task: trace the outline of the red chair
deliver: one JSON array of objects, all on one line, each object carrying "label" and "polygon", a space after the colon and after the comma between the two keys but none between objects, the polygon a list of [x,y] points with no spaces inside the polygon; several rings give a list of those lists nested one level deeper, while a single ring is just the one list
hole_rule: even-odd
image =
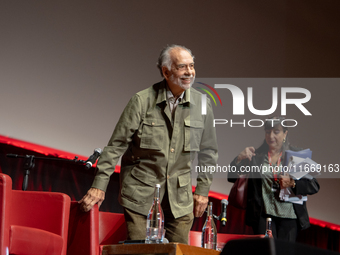
[{"label": "red chair", "polygon": [[53,192],[20,191],[11,189],[12,183],[10,176],[0,173],[1,218],[1,239],[0,243],[1,247],[1,254],[19,254],[28,255],[45,254],[66,255],[67,245],[68,224],[70,208],[70,197],[65,194]]},{"label": "red chair", "polygon": [[106,212],[99,212],[97,204],[90,211],[85,213],[80,210],[78,202],[72,200],[71,204],[68,242],[67,255],[76,255],[80,254],[85,255],[95,255],[102,254],[103,245],[112,244],[117,244],[121,241],[126,240],[126,234],[127,232],[125,224],[124,215],[122,214]]},{"label": "red chair", "polygon": [[11,198],[12,185],[12,181],[10,177],[6,175],[0,173],[0,227],[0,254],[8,254],[9,240],[10,227],[8,217],[9,219],[10,211],[10,206],[9,206]]},{"label": "red chair", "polygon": [[[224,246],[228,241],[236,239],[249,238],[262,238],[265,236],[263,235],[248,235],[232,234],[218,233],[217,236],[217,241],[218,245],[221,244]],[[201,247],[202,233],[197,231],[190,231],[189,236],[189,244],[193,246]]]}]

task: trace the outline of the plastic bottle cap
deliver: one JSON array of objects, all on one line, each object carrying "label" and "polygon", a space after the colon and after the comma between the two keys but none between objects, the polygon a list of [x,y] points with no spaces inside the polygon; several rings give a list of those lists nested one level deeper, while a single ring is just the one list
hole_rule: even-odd
[{"label": "plastic bottle cap", "polygon": [[156,188],[160,188],[162,186],[160,184],[156,184],[155,186]]},{"label": "plastic bottle cap", "polygon": [[272,219],[270,218],[265,219],[268,221],[272,221]]}]

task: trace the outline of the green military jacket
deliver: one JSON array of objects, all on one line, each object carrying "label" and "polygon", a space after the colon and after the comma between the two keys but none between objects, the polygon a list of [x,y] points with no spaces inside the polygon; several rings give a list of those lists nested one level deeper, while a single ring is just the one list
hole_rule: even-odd
[{"label": "green military jacket", "polygon": [[[218,155],[215,129],[213,125],[214,118],[210,101],[207,101],[207,115],[201,115],[201,93],[192,88],[188,89],[185,93],[183,99],[176,108],[173,121],[166,96],[166,80],[162,81],[134,95],[124,110],[118,122],[108,145],[104,148],[97,165],[98,171],[92,186],[105,191],[110,178],[121,155],[122,155],[120,178],[120,188],[119,201],[122,206],[146,216],[152,204],[155,184],[159,183],[161,187],[161,199],[167,189],[172,212],[175,218],[183,216],[193,211],[192,183],[192,163],[197,153],[199,166],[216,166]],[[211,173],[198,173],[195,194],[207,196],[213,179]]]}]

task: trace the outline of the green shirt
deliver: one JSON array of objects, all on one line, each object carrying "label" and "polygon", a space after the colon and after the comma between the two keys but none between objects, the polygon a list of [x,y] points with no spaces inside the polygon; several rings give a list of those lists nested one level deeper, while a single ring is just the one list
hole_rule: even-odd
[{"label": "green shirt", "polygon": [[[147,215],[152,203],[155,183],[161,184],[161,197],[168,191],[169,200],[173,215],[177,218],[193,212],[193,203],[191,181],[191,169],[193,161],[198,153],[198,166],[216,166],[218,156],[216,135],[213,123],[214,118],[210,101],[207,101],[207,115],[201,115],[201,93],[192,88],[185,91],[183,99],[177,106],[173,115],[173,124],[169,105],[166,96],[166,80],[162,81],[134,95],[124,110],[116,126],[108,145],[104,148],[97,165],[98,171],[92,186],[105,191],[110,178],[121,155],[123,155],[121,164],[119,201],[122,206],[139,213]],[[208,196],[209,191],[212,180],[212,173],[198,173],[197,184],[195,193],[199,195]]]},{"label": "green shirt", "polygon": [[[292,203],[279,200],[280,199],[273,195],[275,194],[272,190],[273,178],[274,178],[272,169],[271,171],[270,169],[268,160],[268,156],[265,156],[265,157],[262,169],[262,195],[264,203],[265,211],[266,214],[278,217],[296,219],[297,217],[294,210],[293,205]],[[264,171],[265,168],[268,171]]]}]

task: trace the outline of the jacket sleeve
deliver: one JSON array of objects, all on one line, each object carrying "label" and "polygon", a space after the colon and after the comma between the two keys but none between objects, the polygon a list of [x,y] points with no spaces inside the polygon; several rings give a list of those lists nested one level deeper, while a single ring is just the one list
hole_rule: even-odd
[{"label": "jacket sleeve", "polygon": [[138,128],[140,124],[141,120],[142,112],[142,106],[140,102],[139,96],[137,94],[132,97],[123,112],[106,147],[104,148],[97,165],[98,170],[92,185],[92,187],[100,189],[106,191],[107,186],[109,182],[110,178],[121,155],[125,152],[129,145],[135,132]]},{"label": "jacket sleeve", "polygon": [[310,179],[305,178],[301,178],[300,180],[295,181],[296,185],[294,189],[292,190],[294,191],[296,195],[304,195],[302,196],[310,195],[314,194],[318,192],[320,188],[318,181],[314,178],[310,180]]}]

